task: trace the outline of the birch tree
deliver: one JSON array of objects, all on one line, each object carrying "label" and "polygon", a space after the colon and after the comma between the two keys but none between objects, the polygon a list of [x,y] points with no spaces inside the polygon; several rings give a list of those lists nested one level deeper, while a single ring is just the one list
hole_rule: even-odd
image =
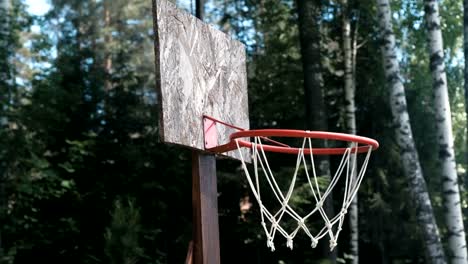
[{"label": "birch tree", "polygon": [[391,10],[388,0],[377,0],[378,19],[380,28],[382,42],[381,47],[383,59],[385,75],[389,91],[391,109],[393,117],[397,144],[398,144],[405,174],[408,179],[409,187],[416,209],[416,217],[421,227],[421,231],[424,239],[425,248],[427,259],[427,263],[446,263],[438,229],[434,216],[432,206],[423,175],[414,141],[409,117],[407,107],[405,92],[401,77],[399,65],[397,59],[397,52],[395,42],[395,37],[391,20]]},{"label": "birch tree", "polygon": [[[465,65],[464,66],[464,86],[465,108],[465,112],[468,117],[468,0],[463,0],[463,13],[464,19],[463,24],[464,40],[463,44],[464,52]],[[468,166],[468,129],[466,130],[465,139],[465,162]],[[468,127],[468,118],[466,126]],[[467,175],[465,175],[466,179],[467,179],[468,179]],[[467,182],[465,179],[465,185]]]},{"label": "birch tree", "polygon": [[441,167],[442,181],[445,214],[445,219],[448,231],[449,257],[451,263],[467,263],[467,252],[462,213],[461,208],[458,180],[453,142],[451,115],[445,69],[443,45],[442,34],[440,26],[439,8],[436,0],[425,0],[424,2],[426,23],[430,53],[430,68],[432,76],[433,87],[434,107],[436,118],[436,124],[437,142],[439,150],[439,159]]},{"label": "birch tree", "polygon": [[[342,0],[342,7],[343,11],[342,18],[342,32],[344,59],[344,81],[345,103],[345,119],[347,132],[351,134],[356,134],[355,100],[355,64],[356,42],[352,42],[351,29],[351,25],[349,15],[349,5],[348,0]],[[350,206],[349,211],[350,241],[350,246],[351,264],[359,264],[359,248],[358,203],[358,196],[357,193]],[[352,171],[352,177],[356,177],[356,171]],[[354,36],[354,40],[356,40],[356,36]]]}]

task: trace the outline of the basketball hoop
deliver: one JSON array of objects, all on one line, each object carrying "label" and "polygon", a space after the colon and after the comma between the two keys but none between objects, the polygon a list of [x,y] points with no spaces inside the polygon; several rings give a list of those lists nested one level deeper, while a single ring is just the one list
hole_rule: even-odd
[{"label": "basketball hoop", "polygon": [[[366,170],[370,158],[371,152],[379,147],[378,141],[369,138],[340,133],[313,131],[274,129],[252,130],[244,130],[210,117],[205,117],[205,146],[211,146],[205,150],[220,153],[237,149],[245,173],[251,190],[257,201],[260,208],[261,222],[267,238],[267,246],[273,251],[275,250],[274,239],[278,233],[286,239],[286,246],[293,250],[293,240],[301,229],[311,240],[311,247],[316,247],[319,240],[328,236],[331,250],[336,247],[338,238],[342,228],[347,210],[356,195]],[[289,188],[285,191],[281,190],[270,167],[267,157],[266,152],[272,152],[296,155],[296,164]],[[302,170],[306,176],[311,195],[315,202],[315,206],[305,215],[300,215],[289,205],[295,186],[300,170]],[[342,155],[341,160],[325,191],[320,190],[314,159],[314,155]],[[328,216],[323,206],[333,189],[340,180],[343,185],[344,191],[340,212],[334,216]],[[262,200],[260,188],[260,178],[262,174],[272,191],[278,203],[280,208],[273,212],[267,208]],[[228,143],[218,146],[216,142],[209,142],[211,138],[217,138],[209,133],[217,133],[215,127],[217,123],[241,130],[231,134]],[[348,143],[348,147],[324,148],[313,148],[312,139],[329,140]],[[314,234],[310,231],[307,221],[314,215],[318,215],[323,219],[324,225],[319,231]],[[302,138],[301,146],[293,147],[275,140],[272,138]],[[281,225],[281,221],[286,214],[296,223],[294,230],[287,230]],[[253,172],[249,171],[246,160],[251,160],[253,165]],[[245,151],[240,151],[246,148],[251,150],[251,157],[245,157]],[[363,155],[363,159],[358,159],[359,154]]]}]

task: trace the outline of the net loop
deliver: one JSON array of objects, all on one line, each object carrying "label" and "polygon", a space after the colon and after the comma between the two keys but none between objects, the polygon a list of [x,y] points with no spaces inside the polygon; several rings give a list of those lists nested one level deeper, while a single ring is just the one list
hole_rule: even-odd
[{"label": "net loop", "polygon": [[[341,160],[326,189],[321,190],[315,164],[311,137],[304,137],[302,145],[297,152],[296,166],[286,191],[281,190],[270,167],[262,141],[263,137],[254,136],[250,145],[252,155],[253,173],[250,172],[245,161],[244,152],[240,149],[246,146],[240,145],[238,138],[235,141],[243,168],[250,188],[258,203],[260,211],[261,223],[267,238],[267,247],[275,251],[274,240],[277,234],[284,237],[288,248],[293,249],[293,240],[301,229],[311,240],[311,247],[315,248],[321,238],[328,237],[331,251],[337,246],[337,241],[343,225],[344,219],[361,183],[369,161],[373,146],[369,145],[359,170],[358,166],[357,155],[362,149],[357,142],[353,142],[344,150]],[[290,205],[298,177],[302,170],[307,180],[308,189],[316,205],[304,216],[299,215]],[[324,207],[324,203],[340,180],[344,183],[344,191],[341,209],[335,216],[328,216]],[[261,201],[260,181],[265,181],[265,185],[271,189],[274,197],[280,207],[274,212],[270,211]],[[313,235],[307,224],[307,220],[316,214],[323,219],[323,227]],[[296,222],[296,226],[291,231],[285,229],[292,227],[280,224],[286,216]]]}]

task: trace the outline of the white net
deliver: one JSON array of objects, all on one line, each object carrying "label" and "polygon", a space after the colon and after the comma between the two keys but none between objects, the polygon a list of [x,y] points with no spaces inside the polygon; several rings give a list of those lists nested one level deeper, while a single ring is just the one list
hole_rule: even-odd
[{"label": "white net", "polygon": [[[331,250],[335,248],[342,228],[347,210],[356,194],[363,178],[373,148],[370,146],[358,171],[357,143],[352,143],[344,152],[341,160],[326,189],[321,191],[315,165],[311,138],[304,138],[302,145],[297,155],[296,166],[287,191],[282,191],[272,172],[260,137],[253,137],[252,152],[253,173],[249,172],[245,159],[240,151],[242,165],[251,189],[259,205],[261,216],[261,223],[267,238],[267,246],[273,251],[275,250],[274,239],[279,234],[285,238],[287,247],[293,250],[293,240],[301,229],[311,240],[311,246],[315,248],[319,240],[328,236]],[[291,200],[298,177],[303,174],[306,176],[311,195],[315,202],[315,206],[303,216],[299,215],[291,206]],[[334,216],[328,216],[323,204],[340,179],[344,184],[344,192],[340,211]],[[262,200],[260,187],[261,173],[271,189],[273,194],[280,207],[273,212],[267,208]],[[324,226],[312,235],[307,220],[317,215],[323,219]],[[294,221],[294,225],[287,230],[283,221],[287,216]],[[310,154],[306,154],[305,148],[309,148]],[[241,150],[240,144],[236,141],[238,149]],[[298,173],[303,169],[304,173]]]}]

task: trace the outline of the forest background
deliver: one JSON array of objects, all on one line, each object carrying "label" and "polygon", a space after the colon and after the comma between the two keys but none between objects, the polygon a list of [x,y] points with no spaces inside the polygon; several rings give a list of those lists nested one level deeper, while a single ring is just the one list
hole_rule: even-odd
[{"label": "forest background", "polygon": [[[190,150],[161,143],[158,138],[157,96],[155,87],[152,13],[150,0],[50,0],[48,12],[40,16],[27,11],[27,3],[20,0],[0,0],[0,263],[28,263],[32,260],[48,263],[182,263],[185,259],[192,232]],[[468,263],[455,261],[457,253],[449,239],[454,233],[446,212],[453,208],[462,210],[464,226],[467,220],[467,132],[464,51],[464,6],[461,0],[438,1],[441,23],[447,90],[451,112],[456,180],[453,188],[460,191],[461,202],[449,205],[447,195],[454,193],[443,186],[447,181],[442,158],[448,155],[439,140],[440,113],[434,102],[434,59],[429,32],[433,26],[427,18],[429,1],[401,0],[391,2],[391,21],[396,42],[392,49],[400,67],[399,73],[390,76],[383,45],[389,44],[388,31],[383,30],[382,1],[315,1],[271,0],[206,0],[203,20],[244,43],[248,54],[249,104],[251,128],[286,128],[305,129],[310,126],[310,102],[304,76],[310,58],[320,65],[313,74],[320,74],[320,83],[314,87],[322,99],[327,131],[349,132],[349,98],[354,98],[355,133],[379,140],[381,147],[373,156],[359,193],[356,225],[347,225],[335,254],[329,255],[321,249],[312,249],[305,238],[296,242],[294,252],[282,245],[273,253],[268,249],[260,225],[258,209],[237,161],[218,160],[219,215],[222,263],[358,263],[411,263]],[[407,152],[396,129],[402,123],[393,107],[392,88],[395,83],[404,87],[405,109],[409,115],[416,156],[408,165],[403,157]],[[421,223],[421,212],[430,212],[440,236],[433,238],[442,245],[439,253],[431,255],[426,226]],[[419,203],[418,192],[406,166],[420,166],[424,193],[428,194],[431,210]],[[278,178],[288,179],[293,165],[278,162]],[[315,57],[304,58],[307,40],[318,44]],[[195,1],[177,0],[177,6],[195,14]],[[355,96],[347,97],[347,76],[353,80]],[[304,205],[310,204],[309,198],[299,193],[295,199]],[[357,244],[352,245],[353,231],[358,233]],[[457,234],[466,239],[462,228]],[[303,17],[314,13],[310,21]],[[351,57],[345,48],[351,46]]]}]

